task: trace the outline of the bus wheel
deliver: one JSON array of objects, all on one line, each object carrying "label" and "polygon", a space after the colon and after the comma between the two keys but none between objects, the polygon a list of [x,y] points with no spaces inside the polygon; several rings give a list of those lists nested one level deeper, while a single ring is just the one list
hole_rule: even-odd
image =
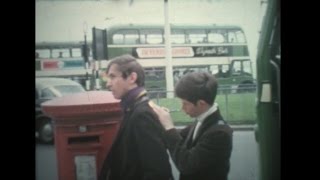
[{"label": "bus wheel", "polygon": [[40,141],[43,143],[52,143],[53,141],[53,128],[51,119],[47,118],[43,118],[45,119],[42,119],[38,130],[39,136],[38,136]]}]

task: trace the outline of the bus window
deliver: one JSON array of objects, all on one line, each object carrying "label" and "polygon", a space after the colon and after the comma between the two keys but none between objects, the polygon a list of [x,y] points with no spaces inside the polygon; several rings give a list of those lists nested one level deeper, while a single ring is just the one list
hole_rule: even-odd
[{"label": "bus window", "polygon": [[125,44],[137,44],[138,42],[139,36],[136,34],[128,34],[130,35],[126,35],[125,38]]},{"label": "bus window", "polygon": [[162,35],[160,34],[149,34],[151,35],[147,35],[146,43],[149,44],[161,44],[163,41]]},{"label": "bus window", "polygon": [[[145,76],[145,87],[150,91],[165,91],[166,82],[165,73],[165,68],[163,67],[159,67],[155,68],[144,68]],[[150,97],[159,97],[160,94],[156,93],[149,93]],[[160,93],[163,94],[160,96],[163,96],[164,93]]]},{"label": "bus window", "polygon": [[210,66],[210,72],[216,76],[218,78],[224,78],[229,77],[229,73],[228,75],[229,69],[229,65],[225,64],[224,65],[220,64],[222,65],[214,65]]},{"label": "bus window", "polygon": [[250,60],[234,60],[232,64],[232,75],[252,75],[252,71],[251,64]]},{"label": "bus window", "polygon": [[228,35],[228,42],[233,43],[246,43],[245,37],[243,32],[240,30],[229,30]]},{"label": "bus window", "polygon": [[138,44],[139,42],[138,43],[139,38],[138,31],[136,30],[121,30],[119,31],[113,35],[113,44]]},{"label": "bus window", "polygon": [[139,39],[138,31],[136,30],[126,30],[128,31],[124,31],[124,44],[137,44]]},{"label": "bus window", "polygon": [[237,40],[236,39],[235,33],[231,32],[229,32],[228,35],[228,41],[229,43],[233,43]]},{"label": "bus window", "polygon": [[171,42],[174,44],[184,44],[185,42],[185,35],[183,30],[173,30],[171,37]]},{"label": "bus window", "polygon": [[52,58],[57,58],[70,57],[69,49],[53,49],[52,52]]},{"label": "bus window", "polygon": [[122,34],[114,34],[112,38],[113,42],[113,44],[124,44],[124,35]]},{"label": "bus window", "polygon": [[210,33],[209,31],[208,38],[208,42],[211,43],[224,43],[225,41],[224,35],[222,34],[211,31]]},{"label": "bus window", "polygon": [[236,31],[235,34],[236,34],[237,42],[241,43],[245,43],[246,41],[245,37],[242,31]]},{"label": "bus window", "polygon": [[191,43],[205,43],[207,40],[207,33],[206,35],[205,30],[187,30],[187,32],[190,44]]},{"label": "bus window", "polygon": [[81,48],[72,48],[72,57],[82,57],[81,50]]},{"label": "bus window", "polygon": [[234,61],[233,64],[232,70],[232,74],[233,76],[236,75],[237,76],[241,74],[241,62],[239,61]]},{"label": "bus window", "polygon": [[159,44],[163,43],[163,38],[162,34],[163,34],[161,30],[159,29],[143,29],[141,30],[140,31],[140,43],[143,44]]},{"label": "bus window", "polygon": [[38,57],[39,58],[50,58],[50,50],[48,49],[37,49]]},{"label": "bus window", "polygon": [[248,59],[248,61],[242,61],[243,65],[243,72],[246,74],[252,74],[251,71],[252,73],[251,68],[251,63]]}]

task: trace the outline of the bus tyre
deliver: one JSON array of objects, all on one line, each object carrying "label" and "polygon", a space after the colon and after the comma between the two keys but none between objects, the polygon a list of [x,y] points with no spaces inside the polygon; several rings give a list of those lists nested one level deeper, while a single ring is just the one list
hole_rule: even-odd
[{"label": "bus tyre", "polygon": [[47,118],[43,118],[45,119],[42,119],[38,130],[39,136],[39,138],[40,142],[48,144],[48,143],[52,143],[53,141],[53,128],[52,124],[51,119]]}]

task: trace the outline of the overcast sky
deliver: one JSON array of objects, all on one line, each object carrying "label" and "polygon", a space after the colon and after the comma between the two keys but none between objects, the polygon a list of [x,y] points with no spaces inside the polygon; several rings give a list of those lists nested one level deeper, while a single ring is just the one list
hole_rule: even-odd
[{"label": "overcast sky", "polygon": [[[163,0],[134,0],[134,2],[130,7],[129,0],[103,0],[99,1],[36,1],[36,42],[51,41],[83,41],[84,37],[84,24],[87,23],[87,39],[91,40],[91,27],[104,28],[112,24],[133,23],[160,23],[164,24],[164,4]],[[249,50],[252,58],[255,59],[257,50],[258,37],[261,24],[261,20],[265,7],[260,5],[260,0],[170,0],[169,9],[170,23],[203,24],[233,24],[242,26],[246,34],[249,45]]]}]

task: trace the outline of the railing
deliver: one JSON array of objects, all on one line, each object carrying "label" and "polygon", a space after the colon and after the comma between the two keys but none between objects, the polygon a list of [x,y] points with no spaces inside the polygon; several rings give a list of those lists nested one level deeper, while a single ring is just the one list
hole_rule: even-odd
[{"label": "railing", "polygon": [[[231,86],[227,86],[219,87],[217,96],[215,101],[218,105],[221,113],[225,120],[231,124],[254,124],[256,120],[256,86],[250,84],[248,85],[242,85],[237,87]],[[161,91],[156,91],[148,91],[150,98],[158,105],[167,107],[170,111],[172,118],[175,122],[175,124],[187,124],[194,121],[193,119],[184,113],[181,109],[181,100],[175,96],[173,92]],[[174,98],[166,98],[167,93],[172,93]]]}]

